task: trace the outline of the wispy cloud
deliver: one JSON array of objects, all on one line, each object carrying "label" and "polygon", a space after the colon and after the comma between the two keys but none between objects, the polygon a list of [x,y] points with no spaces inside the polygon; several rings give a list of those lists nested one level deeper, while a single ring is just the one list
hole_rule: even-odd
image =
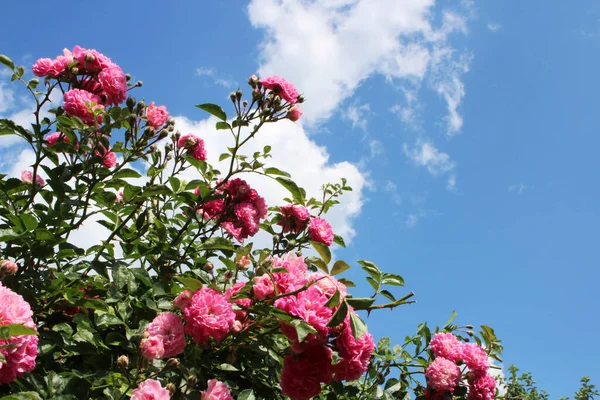
[{"label": "wispy cloud", "polygon": [[447,178],[447,189],[454,189],[456,185],[456,165],[454,161],[452,161],[449,155],[437,149],[433,143],[429,141],[417,140],[417,142],[413,147],[409,147],[408,144],[404,143],[403,150],[405,154],[415,165],[424,167],[434,176],[438,176],[445,175]]},{"label": "wispy cloud", "polygon": [[390,181],[386,181],[384,184],[383,189],[390,197],[393,202],[398,206],[402,205],[403,201],[401,196],[398,191],[398,188],[396,184]]},{"label": "wispy cloud", "polygon": [[196,76],[202,76],[211,78],[214,84],[228,88],[234,88],[237,84],[237,82],[231,79],[220,76],[216,73],[214,69],[210,68],[201,67],[196,69]]},{"label": "wispy cloud", "polygon": [[352,129],[358,127],[365,131],[366,131],[368,122],[366,116],[370,114],[370,104],[364,104],[360,105],[352,104],[346,110],[342,112],[342,116],[352,122]]},{"label": "wispy cloud", "polygon": [[491,32],[496,32],[502,29],[503,26],[501,24],[497,23],[488,23],[487,26],[488,30],[493,31]]},{"label": "wispy cloud", "polygon": [[519,184],[510,185],[508,189],[511,192],[515,192],[519,195],[520,195],[526,191],[529,188],[528,185],[527,185],[523,183],[519,183]]},{"label": "wispy cloud", "polygon": [[425,218],[431,217],[440,215],[434,210],[420,209],[415,212],[407,215],[404,220],[404,228],[409,229],[414,228]]}]

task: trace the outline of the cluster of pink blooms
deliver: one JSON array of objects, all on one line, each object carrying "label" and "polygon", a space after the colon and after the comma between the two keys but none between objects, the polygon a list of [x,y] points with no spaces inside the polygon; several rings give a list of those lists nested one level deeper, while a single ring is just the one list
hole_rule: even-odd
[{"label": "cluster of pink blooms", "polygon": [[147,379],[139,384],[139,386],[133,391],[131,396],[131,400],[169,400],[171,396],[168,390],[164,387],[161,384],[158,380],[151,379]]},{"label": "cluster of pink blooms", "polygon": [[282,228],[284,233],[299,233],[308,227],[309,238],[313,241],[318,242],[330,246],[333,242],[335,237],[331,226],[325,219],[318,217],[311,217],[307,208],[301,205],[293,204],[288,204],[280,207],[281,219],[278,223]]},{"label": "cluster of pink blooms", "polygon": [[201,400],[233,400],[229,387],[224,383],[215,379],[208,380],[208,385],[207,390],[201,393]]},{"label": "cluster of pink blooms", "polygon": [[294,122],[300,119],[302,112],[300,108],[296,103],[298,102],[298,92],[296,88],[293,84],[278,76],[271,76],[261,79],[260,81],[263,87],[278,95],[285,101],[291,105],[295,105],[288,111],[287,118]]},{"label": "cluster of pink blooms", "polygon": [[184,351],[186,344],[186,340],[184,334],[184,329],[182,321],[176,314],[169,312],[165,312],[157,316],[147,327],[145,333],[145,338],[141,340],[140,350],[143,357],[150,359],[173,357],[180,354]]},{"label": "cluster of pink blooms", "polygon": [[[22,171],[21,174],[21,181],[28,184],[32,184],[33,182],[33,173],[30,171]],[[44,179],[39,175],[39,170],[37,174],[36,173],[35,181],[38,186],[44,186],[46,183]]]},{"label": "cluster of pink blooms", "polygon": [[180,149],[185,149],[187,153],[194,159],[202,161],[206,161],[207,155],[204,144],[204,140],[199,136],[193,133],[189,133],[181,136],[178,140],[177,144]]},{"label": "cluster of pink blooms", "polygon": [[[234,237],[240,242],[247,238],[256,234],[259,230],[260,220],[265,218],[267,214],[267,206],[264,199],[242,179],[236,178],[228,181],[219,185],[217,193],[226,195],[225,199],[220,199],[212,200],[202,204],[198,211],[203,213],[205,218],[221,221],[221,227],[229,234]],[[195,190],[196,195],[200,194],[199,188]]]},{"label": "cluster of pink blooms", "polygon": [[185,321],[185,333],[191,336],[196,343],[206,343],[210,338],[218,342],[224,339],[233,328],[236,317],[231,304],[227,295],[210,288],[204,287],[191,294],[186,293],[183,298],[176,298],[175,304],[183,304],[182,311]]},{"label": "cluster of pink blooms", "polygon": [[[277,298],[274,303],[275,307],[301,319],[317,331],[308,335],[300,342],[295,328],[285,323],[281,323],[281,330],[288,338],[292,344],[291,349],[292,354],[286,357],[281,378],[281,386],[285,394],[297,400],[310,398],[320,393],[322,383],[329,383],[332,378],[338,381],[346,380],[350,381],[358,379],[367,369],[375,345],[371,335],[367,332],[357,340],[352,333],[349,314],[340,326],[332,328],[327,326],[337,307],[327,307],[327,303],[338,290],[343,300],[347,292],[346,287],[332,276],[321,273],[307,274],[308,269],[303,258],[293,253],[288,253],[283,258],[274,257],[269,260],[276,272],[255,277],[253,283],[253,293],[257,300],[273,298],[276,293],[280,295],[297,291],[297,293]],[[332,366],[332,353],[327,345],[330,341],[338,349],[339,361]]]},{"label": "cluster of pink blooms", "polygon": [[464,363],[469,369],[468,377],[469,389],[468,400],[493,400],[496,392],[496,381],[489,373],[490,366],[488,356],[484,349],[477,344],[460,342],[452,333],[436,333],[430,343],[430,349],[436,358],[429,366],[426,371],[428,387],[426,391],[426,397],[433,400],[444,399],[447,394],[451,395],[460,383],[462,374],[458,364]]},{"label": "cluster of pink blooms", "polygon": [[[5,340],[5,339],[0,340],[0,352],[5,359],[0,365],[0,384],[8,383],[21,376],[26,372],[32,371],[36,364],[38,338],[37,335],[18,335]],[[0,283],[0,325],[15,324],[21,324],[30,328],[37,329],[32,317],[33,314],[30,306],[22,297]]]}]

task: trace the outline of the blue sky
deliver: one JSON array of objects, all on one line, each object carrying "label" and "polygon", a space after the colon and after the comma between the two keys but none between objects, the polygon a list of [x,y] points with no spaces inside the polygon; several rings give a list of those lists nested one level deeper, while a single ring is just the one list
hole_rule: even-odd
[{"label": "blue sky", "polygon": [[[600,348],[592,343],[600,326],[598,237],[600,188],[597,165],[600,79],[600,3],[593,1],[505,1],[487,2],[414,0],[408,1],[317,1],[307,2],[258,0],[229,2],[145,2],[143,6],[105,0],[101,6],[75,2],[70,9],[48,12],[44,2],[29,2],[30,7],[51,22],[47,25],[17,4],[5,4],[0,52],[29,67],[38,57],[52,57],[76,44],[100,50],[145,84],[135,95],[167,106],[186,129],[207,129],[195,104],[210,101],[225,104],[229,92],[244,84],[251,72],[275,73],[293,80],[307,96],[303,125],[284,125],[270,137],[284,155],[294,150],[307,158],[293,165],[283,157],[279,160],[305,187],[318,186],[316,178],[348,175],[357,189],[333,218],[335,227],[352,237],[351,245],[335,254],[348,261],[370,259],[384,269],[402,274],[419,303],[392,312],[374,313],[367,322],[376,336],[390,335],[398,343],[424,319],[432,325],[444,324],[453,309],[459,311],[458,323],[491,325],[505,344],[504,360],[534,374],[535,379],[555,397],[573,394],[582,375],[591,375],[598,385]],[[0,75],[0,115],[12,116],[27,108],[18,94]],[[0,142],[0,170],[9,172],[8,152],[23,150]]]}]

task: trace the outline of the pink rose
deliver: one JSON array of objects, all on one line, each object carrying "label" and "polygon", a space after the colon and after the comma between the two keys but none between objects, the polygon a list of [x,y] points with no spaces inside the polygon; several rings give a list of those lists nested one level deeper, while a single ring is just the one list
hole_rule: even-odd
[{"label": "pink rose", "polygon": [[90,72],[98,72],[110,66],[114,65],[110,59],[97,51],[93,49],[85,49],[80,47],[76,45],[73,50],[72,54],[74,59],[78,61],[78,67],[83,70]]},{"label": "pink rose", "polygon": [[150,337],[142,339],[140,345],[140,352],[143,357],[150,360],[155,359],[162,358],[165,352],[164,345],[162,337],[158,336],[150,336]]},{"label": "pink rose", "polygon": [[157,129],[158,128],[167,122],[169,115],[165,106],[155,106],[153,101],[148,106],[146,110],[146,116],[148,121],[148,125],[149,125]]},{"label": "pink rose", "polygon": [[10,275],[15,274],[18,270],[18,266],[14,261],[8,260],[4,260],[0,261],[0,274],[5,275]]},{"label": "pink rose", "polygon": [[437,357],[428,367],[425,374],[428,385],[436,391],[453,393],[456,386],[460,383],[461,373],[460,369],[456,363],[442,357]]},{"label": "pink rose", "polygon": [[185,331],[188,335],[191,335],[194,341],[198,343],[205,343],[211,338],[218,342],[224,339],[231,330],[236,317],[231,304],[228,300],[227,296],[210,288],[204,287],[194,293],[190,300],[190,304],[183,310],[184,318],[186,322]]},{"label": "pink rose", "polygon": [[277,76],[272,76],[261,79],[262,85],[266,88],[280,95],[282,99],[283,99],[289,103],[292,104],[296,103],[298,98],[298,93],[296,87],[282,78]]},{"label": "pink rose", "polygon": [[[21,181],[25,183],[32,184],[33,180],[33,173],[30,171],[22,171],[21,176]],[[46,183],[42,177],[38,174],[36,174],[36,184],[40,186],[44,186]]]},{"label": "pink rose", "polygon": [[329,384],[333,373],[332,365],[332,351],[328,347],[320,345],[306,347],[302,353],[285,356],[283,370],[281,376],[281,386],[283,394],[295,400],[307,400],[318,395],[321,391],[321,383]]},{"label": "pink rose", "polygon": [[41,58],[36,61],[32,68],[32,71],[35,76],[42,77],[50,76],[55,78],[59,76],[65,71],[66,65],[62,59],[58,59],[54,60],[47,58]]},{"label": "pink rose", "polygon": [[111,151],[110,147],[106,149],[100,145],[100,149],[95,151],[95,155],[102,158],[102,165],[107,168],[112,168],[116,166],[117,162],[117,158],[115,153]]},{"label": "pink rose", "polygon": [[334,234],[331,225],[325,220],[319,217],[315,217],[310,220],[308,230],[310,238],[313,241],[325,244],[325,245],[329,246],[333,243],[334,239]]},{"label": "pink rose", "polygon": [[121,68],[116,65],[109,66],[101,71],[98,76],[98,80],[102,88],[103,93],[106,97],[106,104],[111,104],[115,106],[125,101],[127,97],[127,80],[125,75]]},{"label": "pink rose", "polygon": [[442,357],[456,362],[462,355],[462,344],[453,334],[449,333],[436,333],[431,341],[429,346],[435,357]]},{"label": "pink rose", "polygon": [[229,387],[224,383],[215,379],[208,380],[208,385],[207,390],[201,393],[201,400],[233,400]]},{"label": "pink rose", "polygon": [[[64,94],[64,101],[63,108],[67,115],[78,117],[87,125],[94,125],[96,122],[94,114],[94,110],[104,110],[104,107],[100,104],[101,100],[99,96],[85,90],[77,89],[72,89]],[[102,124],[102,115],[100,114],[97,118],[97,123]]]},{"label": "pink rose", "polygon": [[193,133],[183,135],[179,138],[178,143],[178,147],[182,149],[186,149],[188,154],[192,157],[197,160],[205,161],[207,158],[207,154],[204,145],[204,140],[200,137]]},{"label": "pink rose", "polygon": [[282,215],[282,219],[277,224],[283,227],[283,232],[285,233],[289,232],[298,233],[302,232],[306,226],[308,221],[310,217],[310,213],[304,206],[292,204],[288,204],[280,207],[280,211]]},{"label": "pink rose", "polygon": [[159,381],[152,379],[148,379],[139,384],[139,386],[132,393],[131,400],[169,400],[171,397],[169,391],[165,388],[163,388]]},{"label": "pink rose", "polygon": [[186,343],[183,324],[180,318],[176,315],[170,312],[166,312],[159,315],[147,326],[146,330],[150,335],[150,337],[160,337],[164,348],[164,353],[159,357],[173,357],[182,353],[186,347]]},{"label": "pink rose", "polygon": [[177,308],[183,312],[185,310],[184,309],[188,307],[191,301],[190,300],[193,294],[193,292],[189,290],[184,290],[174,299],[173,304],[175,308]]}]

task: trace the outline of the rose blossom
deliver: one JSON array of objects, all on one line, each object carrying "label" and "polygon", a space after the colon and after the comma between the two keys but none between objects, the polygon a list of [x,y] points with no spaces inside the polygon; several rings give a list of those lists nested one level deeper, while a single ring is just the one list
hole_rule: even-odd
[{"label": "rose blossom", "polygon": [[457,364],[453,361],[438,356],[428,367],[425,374],[428,385],[436,391],[453,393],[455,387],[459,384],[461,376],[461,371]]},{"label": "rose blossom", "polygon": [[288,204],[280,207],[280,211],[282,215],[282,219],[277,224],[283,227],[283,232],[286,233],[288,232],[299,233],[305,228],[308,221],[310,217],[310,213],[306,207],[299,205],[292,204]]},{"label": "rose blossom", "polygon": [[[77,89],[72,89],[64,94],[64,101],[63,108],[67,115],[78,117],[87,125],[94,125],[96,121],[93,110],[102,110],[105,108],[100,104],[101,100],[99,96],[85,90]],[[97,120],[98,124],[102,123],[102,115],[98,115]]]},{"label": "rose blossom", "polygon": [[182,353],[185,349],[186,343],[183,324],[180,318],[176,315],[170,312],[165,312],[160,314],[147,326],[146,330],[150,335],[150,337],[161,337],[164,348],[164,354],[160,357],[173,357]]},{"label": "rose blossom", "polygon": [[254,295],[257,300],[261,300],[273,294],[274,292],[274,286],[271,277],[267,274],[262,275],[254,278],[254,282],[253,289]]},{"label": "rose blossom", "polygon": [[125,74],[119,66],[115,65],[112,65],[104,69],[98,74],[98,80],[102,88],[103,93],[106,97],[106,104],[110,104],[115,106],[126,100],[127,96],[127,80]]},{"label": "rose blossom", "polygon": [[78,67],[83,70],[91,72],[98,72],[104,69],[114,65],[110,59],[97,51],[93,49],[86,49],[76,45],[73,50],[72,55],[74,59],[78,61]]},{"label": "rose blossom", "polygon": [[58,59],[54,60],[47,58],[41,58],[36,61],[32,68],[33,75],[40,77],[44,77],[49,76],[55,78],[59,76],[64,72],[66,65],[62,59]]},{"label": "rose blossom", "polygon": [[[233,310],[236,315],[236,320],[242,321],[246,318],[247,314],[247,310],[251,305],[251,299],[247,298],[236,299],[233,303],[239,306],[240,310]],[[245,282],[237,282],[231,287],[227,290],[225,294],[231,302],[231,297],[240,292],[241,290],[246,284]]]},{"label": "rose blossom", "polygon": [[192,157],[197,160],[206,161],[207,157],[206,151],[204,145],[204,140],[200,137],[193,133],[189,133],[180,137],[178,141],[178,147],[182,149],[186,149],[188,154]]},{"label": "rose blossom", "polygon": [[330,298],[335,294],[336,290],[339,290],[342,299],[346,297],[347,293],[347,289],[345,285],[340,282],[334,277],[330,275],[319,272],[317,272],[310,275],[309,278],[312,281],[316,282],[316,285]]},{"label": "rose blossom", "polygon": [[[289,314],[300,318],[310,325],[316,330],[317,334],[308,334],[304,340],[310,343],[325,340],[329,333],[329,328],[327,325],[334,311],[325,305],[329,299],[318,287],[313,285],[295,295],[283,297],[275,301],[275,306]],[[296,329],[286,324],[282,324],[282,332],[292,341],[297,342],[298,340]]]},{"label": "rose blossom", "polygon": [[[21,178],[22,182],[30,184],[33,182],[33,173],[30,171],[22,171],[21,176]],[[38,174],[36,174],[36,184],[40,186],[44,186],[46,183],[42,177]]]},{"label": "rose blossom", "polygon": [[319,217],[315,217],[310,219],[308,230],[311,240],[330,246],[334,240],[334,234],[331,225],[325,220]]},{"label": "rose blossom", "polygon": [[18,270],[18,266],[14,261],[8,260],[3,260],[1,261],[0,262],[0,275],[10,275],[15,274]]},{"label": "rose blossom", "polygon": [[287,115],[287,118],[294,122],[295,122],[300,119],[300,118],[303,114],[299,106],[295,106],[291,109],[290,109]]},{"label": "rose blossom", "polygon": [[208,380],[208,385],[207,390],[201,393],[201,400],[234,400],[231,394],[228,386],[224,383],[215,379]]},{"label": "rose blossom", "polygon": [[462,343],[456,338],[456,336],[450,333],[436,333],[431,341],[429,346],[435,357],[442,357],[455,362],[461,358],[462,347]]},{"label": "rose blossom", "polygon": [[183,312],[186,307],[188,307],[191,302],[191,297],[193,296],[193,292],[189,290],[184,290],[174,299],[173,303],[174,307],[179,309],[179,310]]},{"label": "rose blossom", "polygon": [[95,151],[95,155],[102,158],[102,165],[107,168],[112,168],[116,166],[117,162],[117,158],[115,153],[111,151],[111,148],[106,149],[102,146],[100,146],[100,149]]},{"label": "rose blossom", "polygon": [[192,336],[193,340],[198,343],[206,343],[211,337],[216,341],[221,341],[231,330],[236,316],[230,303],[225,295],[207,287],[203,287],[194,293],[190,300],[190,304],[183,311],[185,322],[186,320],[185,332]]},{"label": "rose blossom", "polygon": [[298,93],[296,88],[294,85],[282,78],[277,76],[272,76],[261,79],[260,81],[265,88],[270,90],[280,95],[282,99],[292,104],[297,102],[298,97]]},{"label": "rose blossom", "polygon": [[461,358],[465,363],[470,370],[479,373],[484,373],[488,370],[489,366],[489,359],[487,354],[482,347],[475,343],[466,343],[462,345]]},{"label": "rose blossom", "polygon": [[139,386],[132,393],[131,400],[169,400],[171,397],[169,391],[165,388],[163,388],[160,382],[156,380],[152,379],[148,379],[139,384]]},{"label": "rose blossom", "polygon": [[496,390],[496,382],[493,376],[487,374],[474,374],[468,378],[469,385],[469,389],[468,400],[492,400],[495,398]]},{"label": "rose blossom", "polygon": [[340,381],[344,380],[351,381],[358,379],[368,368],[371,357],[375,347],[372,335],[367,332],[357,340],[354,337],[350,323],[350,313],[355,313],[351,308],[345,319],[340,332],[335,342],[341,359],[335,366],[335,380]]},{"label": "rose blossom", "polygon": [[148,121],[148,125],[149,125],[155,128],[158,128],[167,122],[169,115],[165,106],[155,106],[153,101],[148,106],[146,110],[146,116]]},{"label": "rose blossom", "polygon": [[122,203],[124,199],[124,195],[123,191],[119,191],[116,195],[115,203],[118,204]]},{"label": "rose blossom", "polygon": [[[26,372],[32,371],[36,365],[38,339],[38,335],[19,335],[6,339],[0,339],[0,352],[5,360],[0,365],[0,384],[10,383],[16,378],[20,377]],[[21,324],[37,330],[36,325],[32,318],[33,314],[30,305],[19,295],[10,289],[5,287],[0,282],[0,326],[11,324]]]},{"label": "rose blossom", "polygon": [[281,386],[283,394],[295,400],[307,400],[318,395],[321,391],[321,383],[329,384],[333,373],[332,362],[332,351],[328,347],[320,345],[307,346],[301,354],[291,354],[285,357],[283,369],[281,376]]},{"label": "rose blossom", "polygon": [[162,337],[158,336],[150,336],[150,337],[142,339],[140,343],[140,352],[143,357],[150,360],[155,359],[162,358],[165,352],[164,345]]}]

